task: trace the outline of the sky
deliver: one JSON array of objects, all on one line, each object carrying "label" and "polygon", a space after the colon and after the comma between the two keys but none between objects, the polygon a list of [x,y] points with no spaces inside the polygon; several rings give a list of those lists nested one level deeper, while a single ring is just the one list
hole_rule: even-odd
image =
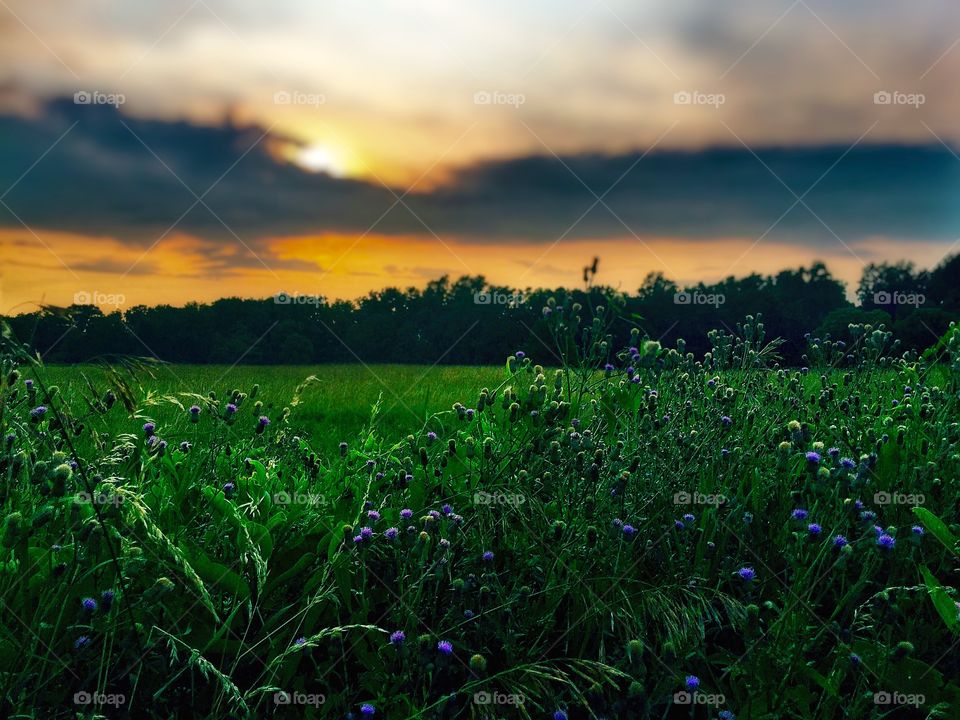
[{"label": "sky", "polygon": [[651,270],[687,284],[823,261],[853,290],[865,263],[905,259],[930,267],[960,248],[960,128],[955,80],[960,70],[960,5],[944,1],[708,0],[501,1],[385,0],[367,1],[121,0],[0,0],[0,313],[29,312],[44,304],[91,301],[108,308],[295,293],[350,299],[387,286],[420,286],[442,275],[482,274],[495,283],[523,288],[577,285],[583,265],[600,256],[599,282],[633,292]]}]

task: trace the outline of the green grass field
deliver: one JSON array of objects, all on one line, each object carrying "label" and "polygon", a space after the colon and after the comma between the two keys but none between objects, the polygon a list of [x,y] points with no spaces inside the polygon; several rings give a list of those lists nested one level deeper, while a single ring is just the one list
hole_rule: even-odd
[{"label": "green grass field", "polygon": [[0,717],[269,718],[432,720],[653,718],[699,720],[954,718],[960,705],[960,616],[956,583],[960,529],[957,476],[960,471],[960,330],[944,339],[942,354],[917,359],[884,353],[891,338],[881,330],[864,330],[853,348],[826,341],[811,348],[811,368],[778,368],[758,340],[718,337],[714,354],[702,360],[649,340],[612,353],[599,332],[562,369],[547,370],[519,353],[501,367],[37,367],[15,346],[0,352],[0,503]]},{"label": "green grass field", "polygon": [[[396,440],[420,429],[431,414],[451,409],[454,403],[475,398],[483,387],[494,388],[505,380],[504,367],[417,366],[405,365],[241,366],[151,365],[121,372],[134,395],[142,415],[159,422],[168,421],[181,410],[168,398],[176,398],[185,409],[191,405],[196,394],[205,395],[212,391],[219,397],[228,397],[235,389],[248,394],[255,385],[259,385],[259,398],[264,402],[263,415],[274,416],[290,403],[298,387],[311,376],[317,378],[304,388],[301,403],[291,409],[291,421],[311,436],[315,448],[325,454],[334,450],[341,441],[351,441],[371,425],[372,408],[380,403],[374,426],[378,435],[388,441]],[[88,379],[98,395],[108,389],[107,371],[101,366],[47,366],[47,382],[56,384],[67,398],[91,393]],[[95,418],[101,431],[110,434],[136,431],[139,427],[134,418],[117,412]]]}]

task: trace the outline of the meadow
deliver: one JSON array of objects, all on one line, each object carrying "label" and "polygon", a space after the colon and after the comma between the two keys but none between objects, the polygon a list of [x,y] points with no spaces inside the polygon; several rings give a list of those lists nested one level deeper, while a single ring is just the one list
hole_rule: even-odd
[{"label": "meadow", "polygon": [[2,347],[2,545],[0,549],[0,678],[4,717],[588,718],[950,718],[960,712],[957,596],[960,336],[955,327],[926,354],[902,353],[883,327],[851,326],[852,343],[810,337],[802,368],[781,367],[760,318],[749,318],[735,333],[712,331],[704,358],[633,334],[625,349],[610,345],[608,311],[553,304],[545,308],[563,365],[552,369],[519,352],[497,368],[382,366],[272,367],[183,367],[129,362],[122,366],[42,367],[9,338]]}]

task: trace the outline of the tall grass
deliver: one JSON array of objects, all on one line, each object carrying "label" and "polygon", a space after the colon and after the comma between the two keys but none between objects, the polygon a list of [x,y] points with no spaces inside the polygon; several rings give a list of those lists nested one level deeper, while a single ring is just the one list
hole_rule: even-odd
[{"label": "tall grass", "polygon": [[[883,328],[859,327],[852,346],[811,338],[806,369],[782,369],[757,317],[732,332],[711,333],[712,352],[703,360],[634,335],[629,349],[610,348],[611,311],[550,304],[546,310],[564,366],[551,372],[519,354],[454,402],[450,389],[462,390],[462,369],[414,379],[404,431],[379,421],[402,389],[351,386],[361,367],[295,382],[264,374],[231,392],[218,391],[217,370],[191,388],[137,364],[88,373],[42,368],[10,339],[4,339],[0,471],[4,520],[0,550],[0,674],[4,714],[25,717],[379,717],[383,718],[598,717],[848,718],[953,716],[958,710],[956,563],[960,334],[953,330],[928,356],[899,356]],[[338,399],[367,411],[340,426],[326,419]],[[449,409],[423,413],[439,397]]]}]

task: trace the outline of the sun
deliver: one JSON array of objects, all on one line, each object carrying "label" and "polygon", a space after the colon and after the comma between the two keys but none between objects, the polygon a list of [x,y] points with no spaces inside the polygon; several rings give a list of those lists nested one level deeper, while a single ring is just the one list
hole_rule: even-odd
[{"label": "sun", "polygon": [[294,162],[307,171],[315,173],[324,173],[334,177],[343,177],[346,173],[346,168],[342,158],[338,156],[337,152],[328,145],[308,145],[298,150],[293,158]]}]

